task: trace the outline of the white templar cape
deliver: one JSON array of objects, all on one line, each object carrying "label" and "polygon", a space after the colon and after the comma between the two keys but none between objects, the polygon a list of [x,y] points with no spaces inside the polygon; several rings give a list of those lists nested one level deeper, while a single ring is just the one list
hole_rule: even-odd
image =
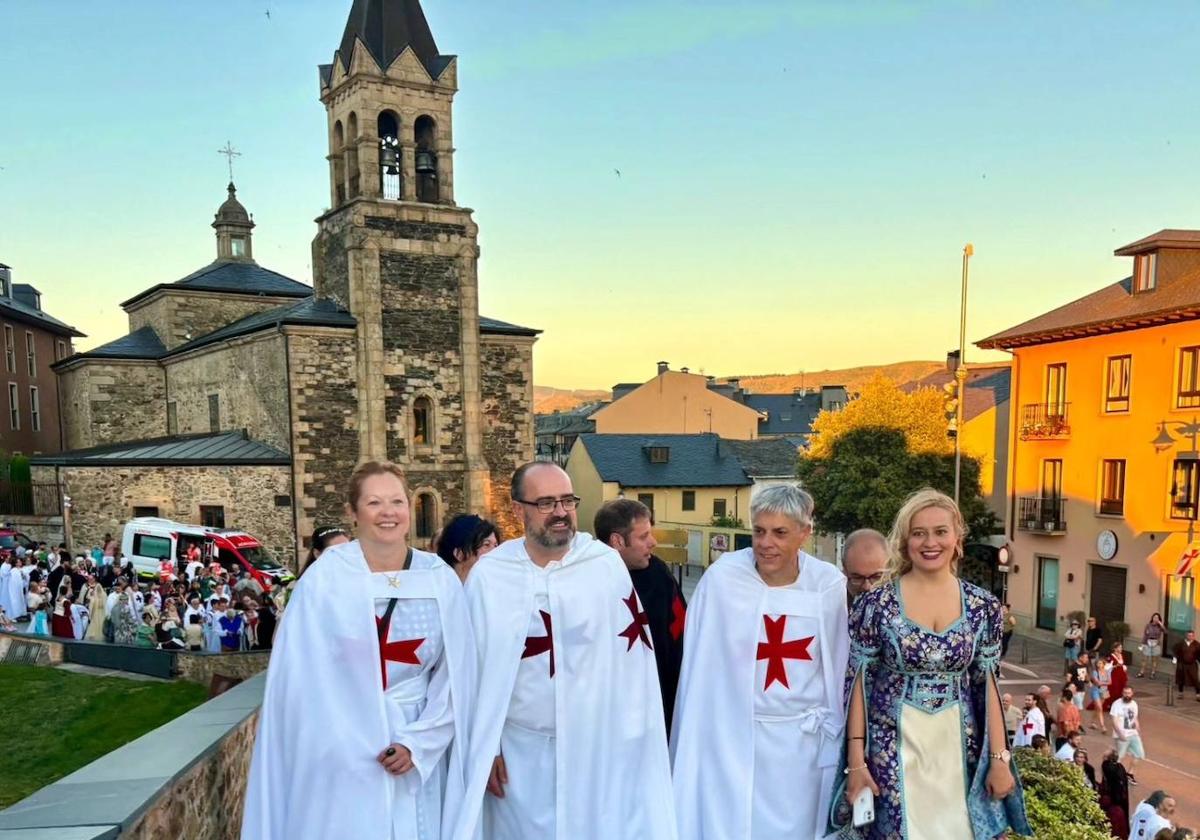
[{"label": "white templar cape", "polygon": [[[299,581],[276,633],[252,761],[241,832],[242,840],[319,840],[341,837],[363,840],[391,840],[393,798],[403,792],[376,758],[394,740],[384,695],[371,576],[357,541],[328,549]],[[443,824],[453,820],[462,808],[464,786],[463,749],[466,742],[466,710],[473,708],[475,651],[459,577],[435,555],[417,551],[411,569],[402,573],[398,597],[435,598],[444,632],[444,665],[449,669],[451,702],[454,713],[454,738],[448,753]],[[412,744],[413,756],[420,754],[423,744]]]},{"label": "white templar cape", "polygon": [[[661,698],[654,652],[638,633],[637,613],[644,614],[621,556],[586,533],[578,533],[560,567],[548,572],[548,590],[553,623],[552,648],[555,664],[555,837],[573,840],[676,840],[676,821],[670,795],[669,755],[661,715]],[[519,539],[508,541],[484,557],[472,568],[466,588],[479,657],[479,700],[472,723],[466,806],[453,836],[460,840],[480,837],[485,786],[500,743],[534,605],[534,568]]]},{"label": "white templar cape", "polygon": [[[849,649],[845,579],[835,566],[801,552],[799,577],[793,587],[768,587],[757,573],[752,548],[724,554],[701,578],[687,611],[684,652],[671,739],[673,779],[680,838],[691,840],[744,840],[751,837],[756,784],[782,784],[794,789],[796,796],[818,797],[817,810],[826,814],[841,748],[845,719],[842,698]],[[767,779],[755,779],[756,723],[757,659],[761,651],[760,634],[766,614],[796,615],[814,621],[820,635],[820,667],[829,708],[810,723],[819,737],[816,766],[778,766]]]}]

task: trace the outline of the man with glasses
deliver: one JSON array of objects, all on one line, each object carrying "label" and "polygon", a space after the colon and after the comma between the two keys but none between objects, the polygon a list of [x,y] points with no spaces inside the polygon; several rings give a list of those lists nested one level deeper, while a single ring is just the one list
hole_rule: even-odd
[{"label": "man with glasses", "polygon": [[853,531],[844,541],[842,566],[846,576],[848,607],[861,595],[872,590],[881,583],[884,577],[888,558],[887,539],[878,531],[868,528]]},{"label": "man with glasses", "polygon": [[643,840],[676,840],[666,733],[660,716],[649,711],[662,708],[656,662],[646,614],[619,553],[577,529],[576,498],[568,474],[553,463],[535,462],[517,469],[510,486],[514,514],[524,522],[524,537],[506,541],[479,561],[465,585],[480,661],[478,698],[473,710],[465,802],[475,805],[462,808],[452,837],[471,840],[481,827],[487,840]]}]

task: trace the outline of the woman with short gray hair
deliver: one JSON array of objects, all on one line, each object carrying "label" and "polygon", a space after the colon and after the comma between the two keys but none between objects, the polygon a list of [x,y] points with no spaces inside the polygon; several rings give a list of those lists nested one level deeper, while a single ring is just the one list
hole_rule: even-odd
[{"label": "woman with short gray hair", "polygon": [[[686,616],[684,655],[672,736],[673,779],[680,837],[744,837],[755,840],[825,836],[826,806],[832,794],[843,723],[842,682],[848,658],[846,580],[837,568],[801,550],[813,531],[813,498],[795,483],[761,487],[751,499],[752,547],[724,554],[702,577]],[[751,796],[745,796],[746,780],[752,780]]]}]

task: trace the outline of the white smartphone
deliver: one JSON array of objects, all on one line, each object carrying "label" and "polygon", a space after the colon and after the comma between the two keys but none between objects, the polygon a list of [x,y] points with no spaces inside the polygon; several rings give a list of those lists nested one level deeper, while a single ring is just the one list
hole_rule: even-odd
[{"label": "white smartphone", "polygon": [[869,787],[864,787],[856,798],[853,804],[853,816],[852,823],[853,827],[861,827],[869,824],[874,821],[874,797]]}]

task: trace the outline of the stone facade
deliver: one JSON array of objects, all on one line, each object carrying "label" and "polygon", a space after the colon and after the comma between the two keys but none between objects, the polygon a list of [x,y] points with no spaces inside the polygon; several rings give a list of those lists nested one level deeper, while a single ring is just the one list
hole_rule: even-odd
[{"label": "stone facade", "polygon": [[300,550],[304,539],[319,525],[347,524],[344,509],[344,487],[359,458],[358,405],[356,394],[356,341],[354,335],[330,330],[304,330],[289,328],[287,338],[293,423],[293,449],[294,493]]},{"label": "stone facade", "polygon": [[513,514],[509,489],[512,473],[522,464],[534,459],[534,418],[533,403],[532,338],[489,335],[484,337],[481,350],[482,386],[483,452],[490,469],[490,504],[487,512],[501,527],[505,538],[520,534],[520,523]]},{"label": "stone facade", "polygon": [[163,289],[127,308],[131,333],[146,325],[152,327],[166,348],[170,350],[257,312],[296,302],[294,297],[226,295],[220,293],[182,289]]},{"label": "stone facade", "polygon": [[296,547],[291,506],[275,507],[276,497],[292,495],[290,469],[282,466],[198,467],[163,466],[157,467],[59,467],[58,478],[65,493],[72,498],[72,536],[75,547],[99,545],[105,533],[120,534],[135,506],[155,506],[163,517],[185,522],[200,522],[199,507],[204,504],[224,506],[226,527],[245,530],[259,539],[271,554],[284,564],[296,568]]},{"label": "stone facade", "polygon": [[167,434],[166,409],[166,382],[163,370],[156,361],[112,360],[101,362],[91,360],[68,365],[59,371],[61,389],[65,448],[72,450],[132,440],[162,437]]},{"label": "stone facade", "polygon": [[[165,360],[167,402],[175,404],[176,434],[190,434],[245,429],[252,439],[266,443],[286,452],[290,447],[291,436],[288,397],[287,366],[283,334],[269,331]],[[210,428],[210,395],[218,395],[219,429]]]},{"label": "stone facade", "polygon": [[209,686],[213,677],[217,675],[235,678],[246,679],[267,669],[270,657],[270,650],[265,651],[246,651],[222,654],[181,651],[175,653],[175,664],[179,678],[205,686]]}]

